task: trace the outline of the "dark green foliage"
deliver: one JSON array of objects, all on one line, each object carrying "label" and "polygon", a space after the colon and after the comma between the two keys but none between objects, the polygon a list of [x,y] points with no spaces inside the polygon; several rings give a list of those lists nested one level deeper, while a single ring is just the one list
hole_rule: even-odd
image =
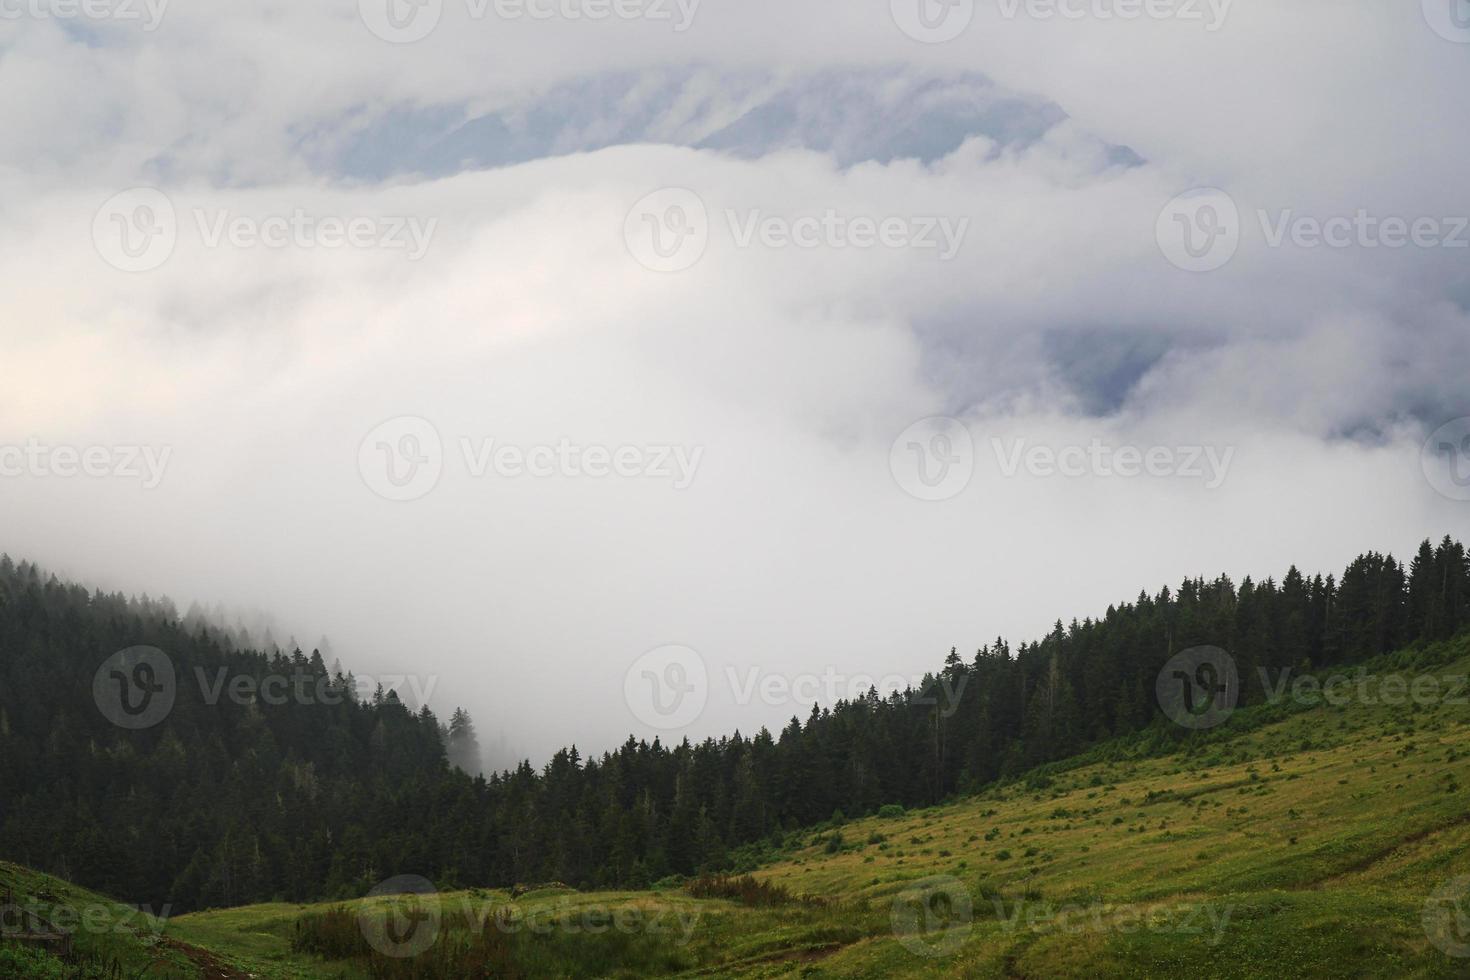
[{"label": "dark green foliage", "polygon": [[750,875],[735,877],[719,875],[704,875],[690,882],[687,889],[692,897],[702,899],[716,898],[732,900],[749,907],[771,907],[795,904],[818,905],[823,904],[822,900],[809,896],[794,896],[785,886],[757,879]]},{"label": "dark green foliage", "polygon": [[[412,712],[390,692],[332,703],[205,702],[196,683],[180,683],[178,701],[165,722],[141,731],[120,730],[101,715],[91,696],[92,675],[111,652],[145,643],[166,650],[181,675],[297,676],[346,691],[351,679],[298,650],[259,649],[163,602],[96,593],[46,577],[33,565],[0,564],[0,854],[133,901],[172,905],[173,911],[275,899],[353,898],[393,874],[420,874],[442,887],[564,881],[576,887],[644,887],[665,877],[751,867],[790,831],[849,813],[900,814],[1013,777],[1129,732],[1164,746],[1189,736],[1156,718],[1154,678],[1171,655],[1196,644],[1223,646],[1238,660],[1245,704],[1265,699],[1258,671],[1322,669],[1453,635],[1470,623],[1470,566],[1463,546],[1447,538],[1436,547],[1426,543],[1408,568],[1381,554],[1360,556],[1338,580],[1288,571],[1281,583],[1194,579],[1070,624],[1016,648],[998,638],[967,661],[952,651],[941,670],[912,689],[882,697],[875,690],[793,719],[782,730],[671,745],[630,737],[615,751],[584,757],[573,746],[545,764],[474,777],[475,737],[467,715],[441,727],[431,711]],[[1034,772],[1028,792],[1046,792],[1052,776]]]},{"label": "dark green foliage", "polygon": [[321,914],[306,916],[296,922],[292,951],[309,953],[330,960],[352,960],[360,962],[374,980],[463,980],[467,978],[519,978],[527,975],[516,964],[512,950],[513,936],[492,917],[476,925],[463,918],[441,922],[435,943],[411,957],[390,957],[369,945],[360,926],[358,915],[344,907],[338,907]]},{"label": "dark green foliage", "polygon": [[344,906],[337,906],[322,913],[301,918],[296,921],[292,943],[292,951],[303,952],[329,959],[343,959],[369,955],[371,948],[365,940],[356,914]]}]

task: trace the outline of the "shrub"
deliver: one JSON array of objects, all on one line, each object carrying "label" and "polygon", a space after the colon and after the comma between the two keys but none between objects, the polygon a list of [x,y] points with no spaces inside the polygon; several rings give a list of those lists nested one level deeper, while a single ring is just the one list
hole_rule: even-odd
[{"label": "shrub", "polygon": [[298,919],[296,923],[292,943],[292,952],[301,952],[319,956],[325,959],[343,959],[370,954],[371,950],[360,931],[357,917],[344,906],[336,906],[324,912]]},{"label": "shrub", "polygon": [[692,897],[701,899],[718,898],[733,900],[750,907],[772,907],[793,904],[816,906],[826,904],[822,899],[812,896],[795,896],[785,886],[756,879],[749,874],[739,878],[721,875],[704,875],[688,883],[687,890]]},{"label": "shrub", "polygon": [[322,913],[305,916],[297,921],[292,943],[292,951],[312,954],[328,960],[352,960],[360,962],[372,980],[446,980],[474,976],[517,978],[526,976],[517,964],[512,948],[513,942],[528,946],[542,938],[527,934],[509,935],[503,926],[511,912],[505,908],[476,926],[465,913],[444,916],[440,924],[445,933],[425,951],[411,958],[397,958],[386,955],[368,942],[357,916],[343,905]]},{"label": "shrub", "polygon": [[67,975],[65,965],[59,960],[44,951],[23,946],[6,945],[0,947],[0,976],[38,978],[42,980],[63,980]]},{"label": "shrub", "polygon": [[906,811],[902,805],[896,804],[887,804],[880,807],[877,814],[879,818],[889,819],[903,817]]}]

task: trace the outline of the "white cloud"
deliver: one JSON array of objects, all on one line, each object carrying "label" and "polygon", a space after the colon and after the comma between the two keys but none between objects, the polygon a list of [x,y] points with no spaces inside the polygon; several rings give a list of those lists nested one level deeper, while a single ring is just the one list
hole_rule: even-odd
[{"label": "white cloud", "polygon": [[[1454,251],[1269,248],[1254,213],[1464,215],[1463,50],[1428,31],[1415,10],[1237,4],[1213,34],[1183,23],[1002,22],[988,9],[951,45],[923,46],[899,33],[880,6],[705,3],[683,35],[653,24],[465,23],[453,3],[429,40],[395,47],[372,37],[349,4],[171,6],[151,35],[108,24],[89,45],[57,23],[21,23],[0,51],[8,161],[0,172],[0,260],[6,269],[0,442],[172,445],[168,477],[152,492],[123,480],[3,480],[5,548],[113,586],[276,610],[303,638],[325,632],[364,671],[409,667],[447,675],[440,692],[537,754],[570,739],[599,750],[638,726],[621,702],[622,670],[647,649],[680,642],[723,664],[912,674],[1003,632],[1018,640],[1189,573],[1279,574],[1291,560],[1330,570],[1364,547],[1399,550],[1464,523],[1463,507],[1436,495],[1419,470],[1420,425],[1457,414],[1467,317],[1445,298],[1463,287],[1463,255]],[[552,85],[624,71],[680,86],[648,126],[648,137],[693,142],[775,91],[803,93],[822,72],[900,89],[909,80],[979,71],[1071,116],[1033,143],[976,136],[939,161],[844,162],[800,146],[739,160],[710,150],[632,144],[433,180],[404,176],[382,185],[327,177],[317,165],[347,132],[371,132],[393,106],[533,112]],[[1229,478],[1214,491],[1179,479],[1001,479],[989,454],[992,434],[1042,444],[1233,446]],[[694,486],[681,492],[656,479],[473,478],[457,455],[459,437],[531,444],[680,445],[704,452]],[[386,248],[206,247],[194,215],[408,218],[437,222],[422,260]],[[755,212],[790,222],[806,217],[969,220],[953,261],[916,248],[741,248],[725,215]],[[906,497],[889,472],[890,442],[914,420],[938,413],[963,417],[977,437],[977,476],[961,498],[930,505]],[[1215,273],[1183,273],[1160,254],[1154,222],[1168,198],[1201,182],[1227,186],[1246,218],[1237,255]],[[411,504],[377,499],[357,473],[358,443],[380,422],[404,414],[432,419],[449,450],[439,488]],[[113,194],[140,183],[163,187],[179,219],[176,245],[160,268],[128,274],[107,266],[91,238],[95,210]],[[706,253],[683,273],[654,273],[636,263],[623,237],[628,208],[662,186],[696,191],[710,221]],[[791,710],[752,715],[714,694],[697,732],[780,723]],[[576,123],[577,140],[602,141],[637,115],[634,97]],[[1141,352],[1117,378],[1113,362],[1139,338]],[[744,72],[738,99],[721,83]],[[1146,162],[1120,165],[1120,144]],[[1087,418],[1093,400],[1117,410]]]}]

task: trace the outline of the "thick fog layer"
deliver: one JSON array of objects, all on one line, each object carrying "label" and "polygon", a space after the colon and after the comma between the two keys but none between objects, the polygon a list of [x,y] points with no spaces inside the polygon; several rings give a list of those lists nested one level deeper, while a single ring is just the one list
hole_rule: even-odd
[{"label": "thick fog layer", "polygon": [[0,263],[6,274],[0,317],[0,549],[101,587],[269,613],[278,642],[331,636],[332,654],[362,676],[411,677],[440,716],[467,707],[497,765],[575,742],[586,754],[638,738],[749,732],[875,685],[901,684],[1002,634],[1018,642],[1189,575],[1335,571],[1363,549],[1409,553],[1422,537],[1467,533],[1470,335],[1469,28],[1446,3],[883,3],[656,0],[629,4],[440,2],[144,3],[77,8],[37,0],[0,22]]}]

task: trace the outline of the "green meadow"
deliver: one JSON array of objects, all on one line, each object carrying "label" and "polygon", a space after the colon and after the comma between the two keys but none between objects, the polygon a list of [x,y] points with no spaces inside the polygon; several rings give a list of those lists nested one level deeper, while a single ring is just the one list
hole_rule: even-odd
[{"label": "green meadow", "polygon": [[117,922],[106,933],[77,929],[76,944],[91,965],[71,967],[5,943],[0,954],[37,972],[0,975],[78,976],[116,964],[113,976],[248,976],[266,978],[719,976],[724,977],[1178,977],[1343,976],[1400,977],[1470,977],[1470,922],[1453,879],[1470,873],[1470,706],[1457,678],[1470,673],[1466,642],[1460,641],[1351,668],[1325,695],[1309,680],[1277,702],[1239,710],[1219,728],[1186,734],[1156,728],[967,798],[931,808],[833,820],[741,852],[740,877],[666,882],[649,891],[584,893],[556,886],[520,892],[484,889],[314,905],[270,904],[211,910],[158,921],[49,877],[0,865],[0,883],[52,904],[111,908]]}]

